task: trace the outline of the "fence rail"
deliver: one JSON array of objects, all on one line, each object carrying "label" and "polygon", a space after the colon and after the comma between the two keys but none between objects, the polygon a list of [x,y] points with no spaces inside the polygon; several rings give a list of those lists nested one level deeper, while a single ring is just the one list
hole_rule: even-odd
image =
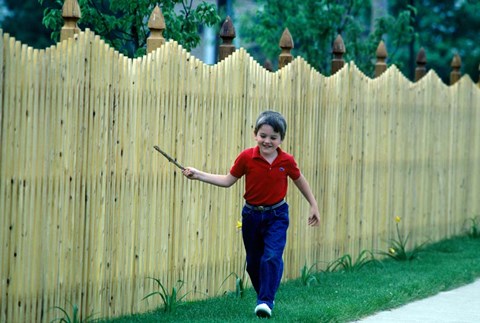
[{"label": "fence rail", "polygon": [[243,184],[227,190],[183,179],[180,172],[152,148],[156,144],[183,163],[213,172],[226,173],[240,150],[253,145],[252,134],[254,119],[263,109],[274,108],[286,116],[289,128],[283,148],[294,155],[320,203],[321,225],[316,230],[307,226],[308,206],[297,190],[291,189],[287,197],[292,212],[285,257],[285,279],[296,278],[302,265],[330,261],[346,253],[356,256],[362,249],[388,250],[388,239],[395,236],[394,216],[402,216],[402,231],[411,235],[411,243],[434,241],[461,233],[466,219],[480,212],[480,91],[468,76],[447,87],[432,70],[415,83],[409,82],[394,65],[373,80],[365,76],[350,62],[334,75],[325,78],[299,57],[277,72],[268,72],[240,48],[214,66],[205,65],[172,41],[138,59],[125,58],[88,30],[44,50],[33,49],[4,34],[0,34],[0,271],[0,322],[49,321],[56,316],[53,306],[68,308],[70,303],[79,305],[83,317],[94,312],[103,318],[144,311],[160,305],[154,300],[140,301],[156,287],[147,277],[157,277],[169,287],[182,278],[192,299],[221,294],[220,284],[232,272],[244,272],[244,250],[236,224],[242,204]]}]

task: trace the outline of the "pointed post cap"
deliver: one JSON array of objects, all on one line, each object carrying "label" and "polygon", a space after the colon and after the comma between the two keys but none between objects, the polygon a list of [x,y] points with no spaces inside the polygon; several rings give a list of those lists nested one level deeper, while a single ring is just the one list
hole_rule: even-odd
[{"label": "pointed post cap", "polygon": [[415,69],[415,82],[419,81],[420,79],[426,75],[426,66],[427,62],[426,55],[425,51],[423,47],[421,47],[417,55],[416,62],[417,65]]},{"label": "pointed post cap", "polygon": [[382,39],[379,43],[379,44],[376,51],[376,55],[377,59],[382,60],[380,61],[385,61],[385,60],[387,57],[388,56],[385,44]]},{"label": "pointed post cap", "polygon": [[345,52],[346,51],[343,39],[339,33],[334,41],[332,51],[334,55],[337,55],[341,57]]},{"label": "pointed post cap", "polygon": [[283,32],[279,42],[279,46],[281,49],[281,53],[279,56],[279,69],[280,69],[287,65],[293,60],[293,55],[292,57],[291,51],[294,47],[294,45],[292,37],[288,29],[289,28],[285,28]]},{"label": "pointed post cap", "polygon": [[156,5],[151,14],[149,18],[148,25],[149,30],[150,28],[150,35],[147,39],[147,54],[161,47],[165,43],[165,39],[163,33],[166,28],[164,17],[160,7]]},{"label": "pointed post cap", "polygon": [[227,16],[223,24],[222,25],[220,32],[220,36],[224,42],[230,40],[230,43],[236,36],[236,32],[230,16]]},{"label": "pointed post cap", "polygon": [[455,54],[451,62],[451,66],[452,70],[450,74],[450,85],[452,85],[458,81],[460,79],[461,75],[460,69],[461,67],[461,59],[458,53],[456,54]]},{"label": "pointed post cap", "polygon": [[376,53],[377,61],[375,64],[375,77],[379,76],[386,71],[387,67],[386,60],[388,55],[387,52],[385,44],[382,39],[377,48]]},{"label": "pointed post cap", "polygon": [[417,55],[416,60],[417,65],[426,65],[427,61],[426,55],[425,51],[423,47],[421,47]]},{"label": "pointed post cap", "polygon": [[149,18],[148,24],[148,28],[151,29],[165,30],[166,26],[163,14],[161,8],[157,5],[156,5],[151,14]]},{"label": "pointed post cap", "polygon": [[288,29],[289,28],[285,28],[283,32],[279,42],[279,46],[281,49],[285,49],[290,50],[294,48],[294,45],[293,40],[291,34]]},{"label": "pointed post cap", "polygon": [[62,17],[65,18],[76,18],[80,19],[81,17],[81,12],[80,7],[77,0],[65,0],[65,1],[62,7]]},{"label": "pointed post cap", "polygon": [[80,30],[78,27],[77,22],[81,17],[81,12],[80,7],[77,0],[65,0],[62,9],[62,16],[64,20],[64,25],[61,29],[60,36],[60,41],[62,41],[72,37],[80,32]]},{"label": "pointed post cap", "polygon": [[461,60],[460,56],[457,54],[459,53],[455,54],[451,62],[451,67],[454,69],[460,69],[462,63]]},{"label": "pointed post cap", "polygon": [[343,57],[343,55],[346,51],[343,39],[339,33],[334,41],[332,50],[333,56],[331,64],[331,75],[335,74],[338,71],[343,67],[345,63]]},{"label": "pointed post cap", "polygon": [[236,36],[235,28],[230,17],[231,16],[227,16],[220,30],[220,38],[222,38],[222,44],[219,45],[219,56],[218,60],[221,61],[233,53],[236,49],[233,44],[233,40]]}]

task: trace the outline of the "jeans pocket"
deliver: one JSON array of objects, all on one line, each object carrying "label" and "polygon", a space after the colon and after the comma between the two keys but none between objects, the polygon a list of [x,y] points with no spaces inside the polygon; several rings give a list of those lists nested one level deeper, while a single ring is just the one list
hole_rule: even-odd
[{"label": "jeans pocket", "polygon": [[284,218],[288,219],[289,213],[289,207],[287,203],[285,203],[285,204],[278,208],[274,210],[272,210],[274,217],[279,218]]},{"label": "jeans pocket", "polygon": [[245,206],[244,206],[242,210],[242,218],[246,218],[250,216],[253,212],[253,210]]}]

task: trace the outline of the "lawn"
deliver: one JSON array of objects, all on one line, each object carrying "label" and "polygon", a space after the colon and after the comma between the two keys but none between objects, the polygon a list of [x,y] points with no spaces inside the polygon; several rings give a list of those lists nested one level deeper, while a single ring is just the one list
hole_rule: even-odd
[{"label": "lawn", "polygon": [[[382,310],[389,309],[451,289],[467,284],[480,277],[480,239],[466,236],[460,236],[425,246],[413,261],[399,261],[391,259],[385,259],[377,263],[371,262],[363,266],[354,267],[349,270],[339,270],[332,272],[322,272],[314,273],[314,278],[309,285],[305,285],[304,280],[300,279],[283,283],[278,292],[272,319],[279,322],[349,322]],[[226,295],[201,301],[183,303],[170,313],[164,312],[162,299],[157,295],[159,307],[156,311],[109,320],[104,322],[230,322],[257,322],[258,318],[253,313],[255,302],[255,293],[251,288],[247,288],[243,297],[236,296],[234,291]]]}]

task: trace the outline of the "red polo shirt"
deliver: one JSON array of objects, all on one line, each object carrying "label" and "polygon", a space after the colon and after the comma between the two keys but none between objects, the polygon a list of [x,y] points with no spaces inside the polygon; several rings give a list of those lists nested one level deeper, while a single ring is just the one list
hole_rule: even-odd
[{"label": "red polo shirt", "polygon": [[280,201],[286,196],[288,184],[287,176],[294,180],[298,179],[302,175],[293,156],[284,152],[279,148],[277,148],[278,156],[271,164],[262,157],[259,151],[259,146],[247,149],[241,152],[235,161],[230,171],[232,176],[239,178],[246,174],[246,181],[244,198],[248,204],[257,205],[272,205]]}]

